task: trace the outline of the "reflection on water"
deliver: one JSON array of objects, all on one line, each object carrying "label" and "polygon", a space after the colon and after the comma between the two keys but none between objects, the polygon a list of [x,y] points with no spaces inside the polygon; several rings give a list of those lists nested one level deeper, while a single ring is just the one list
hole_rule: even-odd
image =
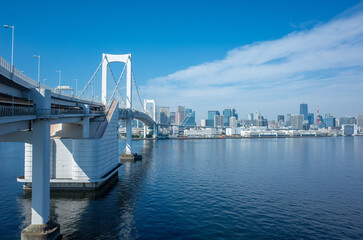
[{"label": "reflection on water", "polygon": [[[152,239],[156,238],[171,239],[275,239],[330,239],[363,238],[363,204],[363,147],[363,138],[357,137],[334,138],[255,139],[134,141],[134,151],[143,155],[143,160],[132,163],[124,163],[117,178],[99,192],[51,192],[51,217],[61,225],[61,231],[65,239]],[[23,173],[23,144],[0,143],[1,156],[0,161],[0,212],[0,231],[1,239],[12,239],[20,237],[20,231],[30,223],[31,196],[23,193],[21,184],[16,183],[16,177]],[[120,142],[120,150],[124,148],[124,142]]]}]

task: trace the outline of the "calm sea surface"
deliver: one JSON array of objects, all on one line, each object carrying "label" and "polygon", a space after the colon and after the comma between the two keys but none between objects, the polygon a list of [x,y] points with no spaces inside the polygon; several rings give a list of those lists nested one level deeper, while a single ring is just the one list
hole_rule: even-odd
[{"label": "calm sea surface", "polygon": [[[118,178],[111,186],[96,194],[74,193],[57,193],[51,197],[51,214],[53,219],[61,224],[61,232],[65,239],[363,239],[363,137],[339,137],[333,138],[240,139],[139,141],[134,142],[134,150],[144,156],[142,161],[123,165]],[[20,231],[30,223],[31,197],[23,195],[22,185],[16,182],[16,176],[23,175],[24,163],[24,144],[0,143],[0,239],[13,239],[20,238]],[[124,143],[120,141],[120,150]]]}]

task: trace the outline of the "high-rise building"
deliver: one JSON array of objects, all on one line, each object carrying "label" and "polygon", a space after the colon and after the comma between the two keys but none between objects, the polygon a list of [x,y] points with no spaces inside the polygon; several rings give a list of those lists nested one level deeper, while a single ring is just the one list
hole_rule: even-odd
[{"label": "high-rise building", "polygon": [[201,119],[201,125],[202,127],[206,127],[207,125],[207,119]]},{"label": "high-rise building", "polygon": [[175,124],[176,123],[175,119],[176,120],[175,116],[177,114],[174,112],[170,112],[170,116],[169,120],[170,124]]},{"label": "high-rise building", "polygon": [[159,120],[160,124],[169,124],[169,107],[159,107],[159,111],[160,115]]},{"label": "high-rise building", "polygon": [[236,119],[237,121],[238,119],[238,114],[236,110],[234,109],[232,109],[232,117],[233,115]]},{"label": "high-rise building", "polygon": [[288,113],[286,117],[286,126],[291,126],[291,114]]},{"label": "high-rise building", "polygon": [[317,116],[317,121],[316,119],[317,123],[317,128],[325,128],[325,125],[323,117],[319,114]]},{"label": "high-rise building", "polygon": [[247,118],[247,120],[251,121],[254,120],[253,116],[255,115],[252,113],[248,113]]},{"label": "high-rise building", "polygon": [[277,118],[277,122],[284,122],[284,115],[278,115]]},{"label": "high-rise building", "polygon": [[184,119],[185,117],[185,107],[183,106],[178,106],[176,107],[175,118],[175,123],[178,125],[180,125]]},{"label": "high-rise building", "polygon": [[314,124],[315,120],[314,122],[314,113],[309,113],[308,116],[308,120],[309,124]]},{"label": "high-rise building", "polygon": [[304,115],[304,120],[308,120],[308,105],[304,103],[300,104],[300,114]]},{"label": "high-rise building", "polygon": [[308,121],[309,120],[304,120],[303,123],[303,130],[309,130],[310,129],[310,125]]},{"label": "high-rise building", "polygon": [[254,120],[256,124],[256,126],[268,126],[268,121],[266,118],[265,120],[263,116],[259,116],[257,120]]},{"label": "high-rise building", "polygon": [[215,110],[211,111],[208,111],[208,117],[207,126],[209,126],[213,127],[214,125],[214,116],[216,115],[220,115],[220,112]]},{"label": "high-rise building", "polygon": [[303,128],[304,115],[302,114],[295,114],[297,115],[292,115],[291,118],[291,125],[293,129],[302,130]]},{"label": "high-rise building", "polygon": [[327,128],[329,127],[333,127],[337,126],[335,124],[336,120],[335,117],[334,117],[329,114],[327,115],[326,116],[324,120],[325,126]]},{"label": "high-rise building", "polygon": [[355,124],[355,118],[350,116],[347,116],[343,118],[343,124]]},{"label": "high-rise building", "polygon": [[182,121],[180,125],[187,126],[194,126],[196,125],[195,120],[195,111],[192,111],[192,109],[185,109],[185,117],[183,121]]},{"label": "high-rise building", "polygon": [[222,115],[214,115],[214,127],[223,127],[224,125],[224,116]]},{"label": "high-rise building", "polygon": [[229,126],[229,119],[232,115],[232,110],[230,109],[226,109],[223,111],[224,121],[224,126]]},{"label": "high-rise building", "polygon": [[363,129],[363,114],[358,114],[356,117],[356,122],[357,126],[361,128],[362,129],[361,132],[363,131],[362,127]]},{"label": "high-rise building", "polygon": [[231,116],[233,117],[230,117],[229,122],[230,123],[229,127],[233,128],[237,128],[237,120],[235,116]]},{"label": "high-rise building", "polygon": [[253,116],[253,120],[258,120],[261,115],[262,114],[258,111],[255,111]]}]

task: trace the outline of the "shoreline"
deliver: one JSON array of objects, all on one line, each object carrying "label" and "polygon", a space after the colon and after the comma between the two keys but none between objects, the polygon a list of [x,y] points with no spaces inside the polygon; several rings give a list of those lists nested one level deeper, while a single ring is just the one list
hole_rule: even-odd
[{"label": "shoreline", "polygon": [[[137,140],[135,141],[142,140],[195,140],[206,139],[204,140],[211,139],[272,139],[291,138],[316,138],[335,137],[358,137],[363,136],[363,135],[345,136],[341,135],[339,136],[277,136],[279,137],[273,136],[251,137],[234,137],[230,136],[226,137],[180,137],[160,138],[132,138],[132,140]],[[119,138],[119,140],[126,140],[123,138]]]}]

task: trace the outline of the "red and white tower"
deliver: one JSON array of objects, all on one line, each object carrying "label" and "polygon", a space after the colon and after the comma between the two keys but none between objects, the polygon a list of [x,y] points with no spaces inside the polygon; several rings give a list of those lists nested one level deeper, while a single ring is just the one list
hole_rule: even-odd
[{"label": "red and white tower", "polygon": [[317,114],[316,121],[316,125],[319,125],[320,123],[320,118],[319,109],[319,105],[317,105]]}]

